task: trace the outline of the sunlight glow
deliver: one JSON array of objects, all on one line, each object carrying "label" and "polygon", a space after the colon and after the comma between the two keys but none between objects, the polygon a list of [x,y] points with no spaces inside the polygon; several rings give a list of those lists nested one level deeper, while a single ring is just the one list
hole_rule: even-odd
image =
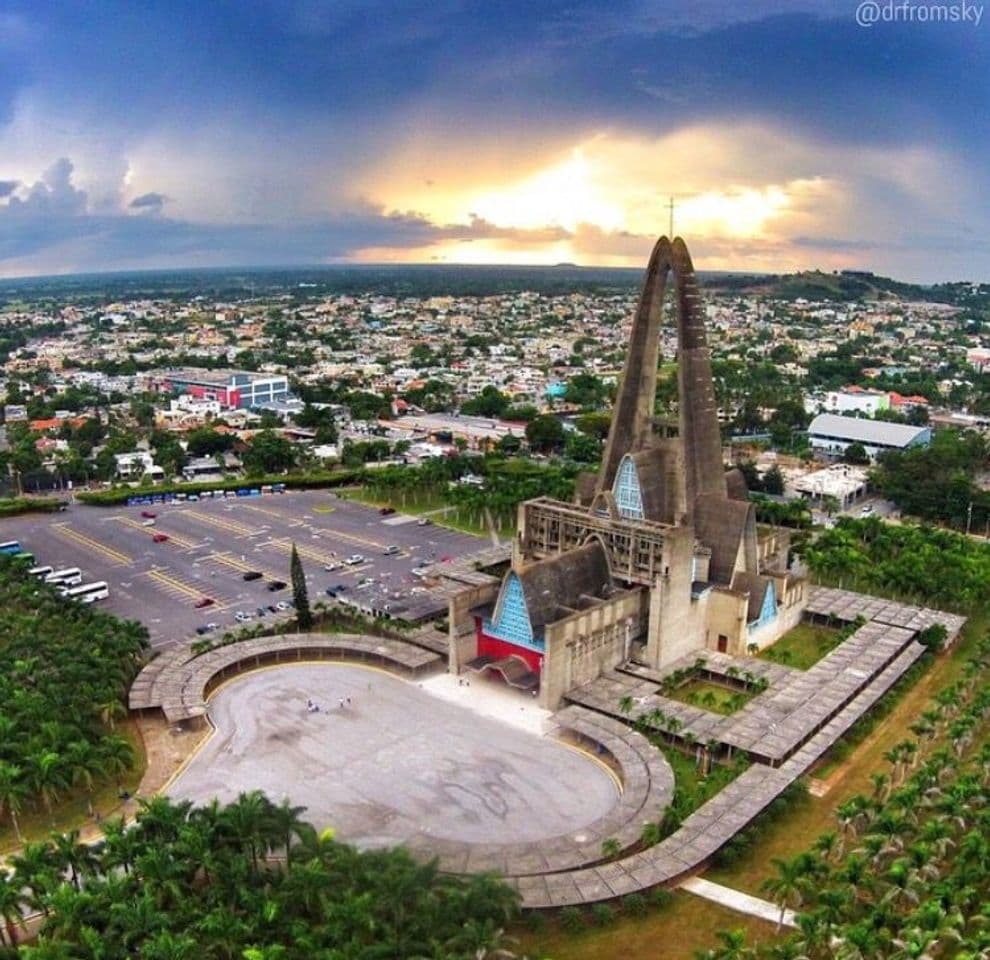
[{"label": "sunlight glow", "polygon": [[497,225],[522,229],[535,229],[547,226],[560,226],[572,232],[580,222],[593,223],[607,230],[622,229],[624,220],[621,208],[607,197],[604,171],[597,169],[580,148],[576,148],[566,160],[523,180],[505,187],[479,194],[471,200],[471,212]]}]

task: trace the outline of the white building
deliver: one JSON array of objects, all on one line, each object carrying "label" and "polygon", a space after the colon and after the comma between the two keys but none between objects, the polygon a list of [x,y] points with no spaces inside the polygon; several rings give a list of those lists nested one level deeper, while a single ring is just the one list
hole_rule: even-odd
[{"label": "white building", "polygon": [[824,412],[841,414],[854,413],[870,417],[874,417],[878,411],[889,409],[891,402],[890,394],[883,391],[854,388],[826,392],[824,397],[807,398],[805,405],[806,410],[810,413]]},{"label": "white building", "polygon": [[155,464],[151,453],[147,451],[135,451],[130,453],[114,454],[116,464],[115,471],[118,479],[138,479],[146,475],[150,476],[154,479],[161,479],[164,475],[164,470]]},{"label": "white building", "polygon": [[858,443],[862,445],[870,459],[875,461],[879,454],[888,450],[900,450],[912,446],[928,446],[931,441],[931,429],[927,427],[912,426],[831,414],[820,414],[810,423],[808,434],[813,451],[831,456],[841,456],[849,445]]}]

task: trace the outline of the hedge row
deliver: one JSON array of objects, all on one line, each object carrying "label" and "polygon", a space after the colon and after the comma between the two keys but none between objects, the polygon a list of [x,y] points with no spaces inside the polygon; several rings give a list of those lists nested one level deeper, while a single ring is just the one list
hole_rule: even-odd
[{"label": "hedge row", "polygon": [[0,518],[33,512],[56,512],[65,507],[65,500],[55,497],[41,497],[35,498],[21,497],[19,498],[6,498],[0,499]]},{"label": "hedge row", "polygon": [[114,506],[125,504],[131,497],[152,495],[197,494],[221,490],[234,490],[246,488],[256,488],[264,485],[283,484],[290,489],[328,488],[351,484],[363,477],[363,471],[358,469],[279,475],[266,475],[258,477],[241,477],[209,482],[156,485],[152,487],[124,487],[102,491],[85,491],[78,494],[77,499],[81,502],[93,505]]}]

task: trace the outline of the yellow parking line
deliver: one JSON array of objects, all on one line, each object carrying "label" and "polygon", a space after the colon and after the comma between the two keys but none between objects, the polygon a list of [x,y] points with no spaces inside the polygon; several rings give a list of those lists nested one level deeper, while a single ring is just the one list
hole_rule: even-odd
[{"label": "yellow parking line", "polygon": [[213,596],[211,592],[184,582],[158,569],[147,570],[147,576],[160,584],[169,592],[177,592],[183,596],[198,599],[209,597],[215,602],[211,605],[211,609],[224,610],[230,605],[229,599]]},{"label": "yellow parking line", "polygon": [[296,519],[295,517],[284,514],[272,509],[259,506],[255,504],[242,503],[238,506],[243,509],[246,509],[262,513],[276,518],[283,521]]},{"label": "yellow parking line", "polygon": [[[336,558],[325,553],[317,550],[304,544],[296,544],[297,550],[300,556],[317,561],[322,564],[328,564],[332,562],[339,562]],[[292,545],[291,541],[284,539],[272,539],[268,544],[281,550],[287,554],[291,555]]]},{"label": "yellow parking line", "polygon": [[256,528],[252,528],[236,521],[201,513],[194,511],[187,511],[183,514],[190,519],[215,527],[228,532],[232,532],[247,536],[261,532]]},{"label": "yellow parking line", "polygon": [[203,558],[204,561],[213,561],[230,567],[241,572],[257,570],[269,579],[284,579],[284,574],[273,573],[272,571],[255,566],[249,563],[240,561],[232,557],[225,553],[215,552]]},{"label": "yellow parking line", "polygon": [[[147,532],[149,537],[153,537],[155,533],[162,532],[153,526],[146,527],[144,524],[129,517],[120,516],[112,518],[118,521],[143,532]],[[172,541],[186,548],[194,546],[195,542],[181,535],[169,532],[165,535]]]},{"label": "yellow parking line", "polygon": [[384,548],[386,544],[382,542],[368,539],[352,534],[324,528],[313,528],[313,532],[330,537],[351,541],[365,547],[380,550]]},{"label": "yellow parking line", "polygon": [[89,548],[98,552],[112,562],[124,565],[129,565],[133,563],[133,559],[129,556],[106,545],[70,527],[67,522],[52,524],[56,532]]}]

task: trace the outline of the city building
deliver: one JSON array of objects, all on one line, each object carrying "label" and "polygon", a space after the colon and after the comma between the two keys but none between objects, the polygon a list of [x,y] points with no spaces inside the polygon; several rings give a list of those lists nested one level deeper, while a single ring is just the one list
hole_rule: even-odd
[{"label": "city building", "polygon": [[[627,357],[600,472],[579,477],[573,504],[543,497],[522,504],[510,568],[500,581],[480,580],[453,596],[449,608],[451,670],[496,673],[514,686],[534,692],[545,708],[556,709],[568,691],[631,659],[657,669],[709,649],[739,655],[771,643],[800,620],[805,604],[805,581],[787,571],[788,535],[778,529],[759,528],[741,472],[724,470],[703,311],[691,260],[683,240],[663,237],[654,248],[633,324]],[[654,421],[663,298],[670,274],[674,280],[677,326],[679,415],[676,427]]]},{"label": "city building", "polygon": [[129,453],[115,454],[115,469],[116,477],[123,480],[138,479],[148,476],[155,480],[164,478],[164,469],[155,464],[152,455],[149,451],[138,451]]},{"label": "city building", "polygon": [[197,399],[218,402],[223,409],[248,409],[290,399],[288,380],[286,376],[233,370],[210,370],[194,368],[156,370],[148,375],[149,388],[165,392],[174,391]]},{"label": "city building", "polygon": [[841,414],[855,413],[873,417],[880,411],[889,409],[891,405],[891,395],[884,391],[868,389],[854,386],[826,393],[823,401],[816,401],[809,397],[809,413],[822,411]]},{"label": "city building", "polygon": [[931,428],[829,414],[821,414],[813,419],[807,430],[812,449],[816,452],[831,456],[841,456],[852,443],[860,443],[872,461],[881,453],[888,450],[901,450],[911,446],[927,446],[931,441]]}]

